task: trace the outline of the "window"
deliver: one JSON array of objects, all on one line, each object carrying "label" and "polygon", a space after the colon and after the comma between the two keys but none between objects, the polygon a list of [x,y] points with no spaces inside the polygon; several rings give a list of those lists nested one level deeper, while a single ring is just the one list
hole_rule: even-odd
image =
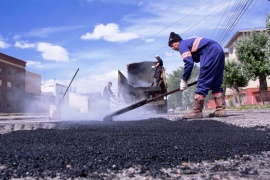
[{"label": "window", "polygon": [[231,47],[229,51],[231,55],[232,53],[233,55],[234,48],[235,47]]},{"label": "window", "polygon": [[0,68],[0,74],[2,74],[2,68]]},{"label": "window", "polygon": [[11,71],[9,69],[7,72],[8,77],[9,76],[11,76]]},{"label": "window", "polygon": [[11,85],[11,82],[8,81],[7,83],[7,87],[9,87],[10,89]]},{"label": "window", "polygon": [[0,80],[0,86],[2,86],[2,80]]},{"label": "window", "polygon": [[10,104],[8,102],[7,104],[7,108],[10,108]]},{"label": "window", "polygon": [[11,97],[11,92],[7,92],[7,96]]}]

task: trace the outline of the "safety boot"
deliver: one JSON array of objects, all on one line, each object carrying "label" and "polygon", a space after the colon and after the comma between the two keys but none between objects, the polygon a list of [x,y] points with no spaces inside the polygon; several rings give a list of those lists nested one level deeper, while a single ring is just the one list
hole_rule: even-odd
[{"label": "safety boot", "polygon": [[225,103],[223,96],[222,98],[222,93],[215,93],[217,94],[213,94],[216,106],[216,110],[212,113],[209,114],[209,117],[219,117],[226,116]]},{"label": "safety boot", "polygon": [[203,114],[202,111],[204,103],[204,97],[200,95],[196,94],[195,97],[194,101],[195,99],[193,110],[189,113],[183,115],[182,118],[183,119],[192,119],[203,118]]}]

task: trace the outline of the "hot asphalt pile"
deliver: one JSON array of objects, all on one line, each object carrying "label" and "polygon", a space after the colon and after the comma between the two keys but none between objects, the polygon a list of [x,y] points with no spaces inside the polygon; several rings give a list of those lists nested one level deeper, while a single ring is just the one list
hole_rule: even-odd
[{"label": "hot asphalt pile", "polygon": [[185,121],[171,121],[164,118],[155,118],[139,121],[122,121],[109,123],[84,121],[78,122],[57,122],[55,129],[42,129],[22,131],[16,131],[0,135],[0,179],[23,178],[34,179],[39,178],[76,179],[177,179],[193,178],[202,179],[212,179],[216,178],[220,179],[229,177],[246,178],[262,177],[259,179],[266,179],[270,177],[270,129],[258,130],[258,127],[241,127],[210,119]]}]

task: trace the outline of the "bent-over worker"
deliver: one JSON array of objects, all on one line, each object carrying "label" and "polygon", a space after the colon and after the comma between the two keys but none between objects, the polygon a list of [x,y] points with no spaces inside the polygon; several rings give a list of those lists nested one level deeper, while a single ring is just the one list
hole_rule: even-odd
[{"label": "bent-over worker", "polygon": [[225,57],[224,52],[222,48],[216,41],[209,39],[200,37],[183,40],[177,33],[171,32],[169,38],[168,44],[174,51],[179,51],[181,55],[184,62],[184,71],[180,83],[180,90],[183,90],[187,88],[187,82],[190,77],[194,64],[194,63],[200,63],[200,68],[198,80],[197,85],[197,91],[195,92],[194,103],[193,109],[191,113],[186,114],[182,117],[185,119],[196,118],[203,118],[203,115],[202,111],[204,103],[204,100],[209,90],[212,90],[212,95],[214,98],[216,106],[215,112],[209,114],[209,117],[222,116],[226,115],[224,98],[222,94],[223,90],[222,88],[224,68],[225,62]]}]

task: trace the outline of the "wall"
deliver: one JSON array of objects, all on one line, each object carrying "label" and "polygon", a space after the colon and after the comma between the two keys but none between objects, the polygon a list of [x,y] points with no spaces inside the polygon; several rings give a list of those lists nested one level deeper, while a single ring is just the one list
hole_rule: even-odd
[{"label": "wall", "polygon": [[26,62],[20,60],[10,56],[0,53],[0,112],[5,113],[14,113],[23,112],[24,108],[25,86],[25,75],[26,69],[25,71]]}]

